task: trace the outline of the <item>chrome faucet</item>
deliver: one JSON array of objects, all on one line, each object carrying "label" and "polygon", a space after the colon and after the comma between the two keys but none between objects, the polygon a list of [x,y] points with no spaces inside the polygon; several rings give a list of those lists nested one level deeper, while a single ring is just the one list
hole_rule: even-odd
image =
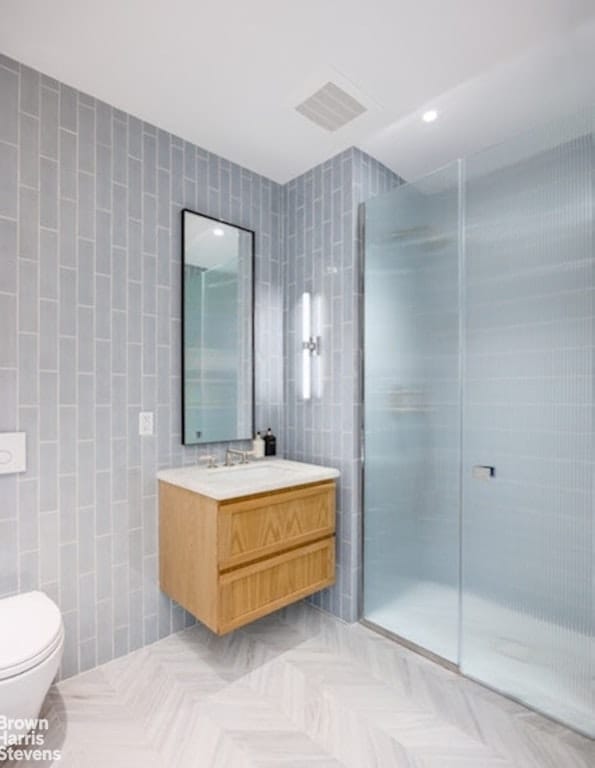
[{"label": "chrome faucet", "polygon": [[233,457],[235,455],[240,456],[240,464],[248,464],[248,456],[251,452],[237,449],[227,448],[225,462],[225,466],[234,466]]}]

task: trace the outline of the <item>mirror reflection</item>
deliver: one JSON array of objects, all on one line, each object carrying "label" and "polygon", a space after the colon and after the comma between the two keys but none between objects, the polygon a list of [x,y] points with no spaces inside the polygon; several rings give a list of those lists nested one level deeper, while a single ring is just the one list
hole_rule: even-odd
[{"label": "mirror reflection", "polygon": [[182,213],[183,287],[182,307],[183,415],[182,436],[185,445],[253,438],[253,286],[254,232],[187,210]]}]

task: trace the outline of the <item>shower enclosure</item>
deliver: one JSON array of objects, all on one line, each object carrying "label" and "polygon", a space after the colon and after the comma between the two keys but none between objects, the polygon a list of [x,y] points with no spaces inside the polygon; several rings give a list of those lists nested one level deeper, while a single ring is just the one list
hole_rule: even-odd
[{"label": "shower enclosure", "polygon": [[595,112],[590,111],[450,165],[414,183],[405,184],[365,204],[364,393],[364,620],[458,667],[465,674],[595,737],[595,566],[595,249],[594,234]]}]

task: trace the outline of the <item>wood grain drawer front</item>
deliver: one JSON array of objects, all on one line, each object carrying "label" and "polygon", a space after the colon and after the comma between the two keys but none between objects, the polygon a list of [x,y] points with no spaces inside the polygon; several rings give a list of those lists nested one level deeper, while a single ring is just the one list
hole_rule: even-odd
[{"label": "wood grain drawer front", "polygon": [[335,526],[335,483],[331,482],[233,503],[221,505],[219,510],[218,551],[220,569],[227,569],[334,534]]},{"label": "wood grain drawer front", "polygon": [[244,567],[219,575],[220,632],[225,633],[328,586],[334,583],[335,559],[335,536],[326,539]]}]

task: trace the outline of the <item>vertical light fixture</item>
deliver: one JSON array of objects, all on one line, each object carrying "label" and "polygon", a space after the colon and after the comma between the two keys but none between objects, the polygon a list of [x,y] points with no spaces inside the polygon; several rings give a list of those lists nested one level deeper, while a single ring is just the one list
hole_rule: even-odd
[{"label": "vertical light fixture", "polygon": [[302,342],[301,346],[302,352],[302,398],[305,400],[310,400],[312,395],[312,357],[319,354],[320,344],[320,336],[312,337],[312,305],[311,294],[305,291],[302,295]]}]

